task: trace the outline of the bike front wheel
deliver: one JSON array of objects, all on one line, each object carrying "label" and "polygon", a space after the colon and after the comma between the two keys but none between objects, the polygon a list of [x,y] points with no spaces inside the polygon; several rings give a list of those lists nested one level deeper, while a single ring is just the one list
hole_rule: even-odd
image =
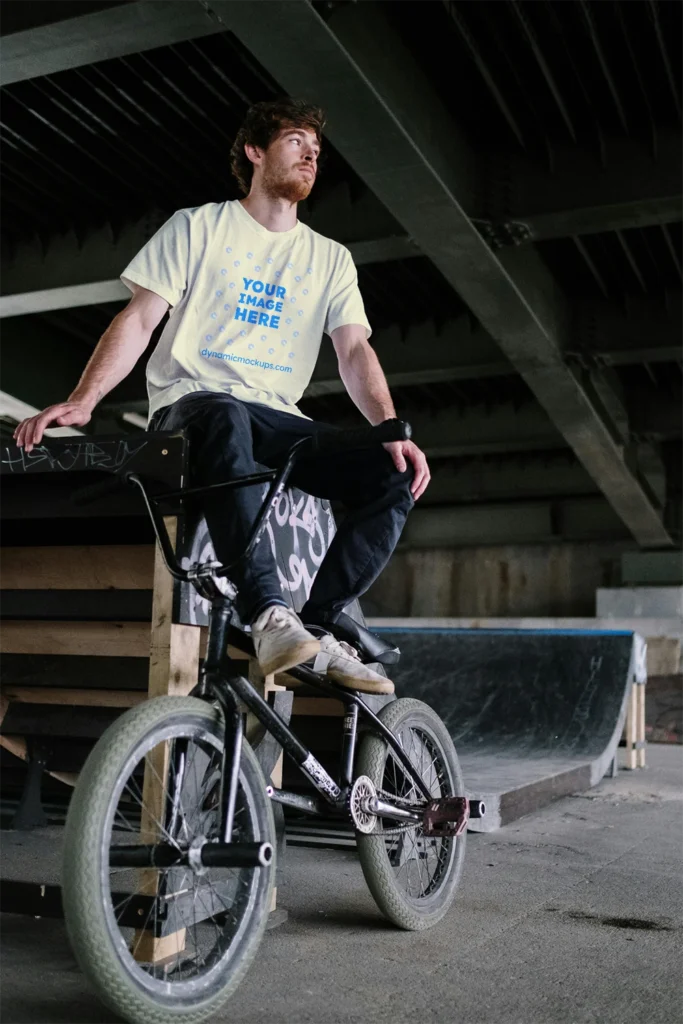
[{"label": "bike front wheel", "polygon": [[[421,826],[400,826],[393,820],[378,818],[372,834],[355,833],[363,873],[375,901],[386,917],[396,925],[407,930],[423,930],[437,923],[452,905],[462,871],[467,833],[457,837],[425,836]],[[398,699],[385,706],[377,716],[396,737],[434,799],[465,796],[464,782],[454,745],[440,718],[429,706],[416,699]],[[388,801],[395,797],[420,809],[424,807],[425,799],[381,735],[368,732],[360,742],[355,774],[368,776],[377,791],[382,791]]]},{"label": "bike front wheel", "polygon": [[[111,867],[111,851],[117,846],[162,843],[186,852],[193,841],[218,839],[223,721],[218,709],[196,698],[159,697],[123,714],[99,740],[81,772],[67,816],[63,865],[63,905],[68,934],[79,964],[104,1003],[132,1024],[196,1024],[217,1011],[235,990],[254,957],[266,927],[275,875],[275,862],[259,868]],[[236,843],[275,843],[273,816],[262,772],[248,743],[243,745],[232,839]]]}]

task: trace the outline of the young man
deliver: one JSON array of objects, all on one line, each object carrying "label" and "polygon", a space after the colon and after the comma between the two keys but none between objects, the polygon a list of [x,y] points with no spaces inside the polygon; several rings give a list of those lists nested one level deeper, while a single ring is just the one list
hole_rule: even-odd
[{"label": "young man", "polygon": [[[159,430],[185,429],[189,435],[195,485],[208,484],[278,466],[295,440],[333,428],[308,420],[296,406],[312,376],[323,333],[330,335],[338,358],[340,374],[350,397],[372,425],[396,416],[384,375],[368,339],[370,331],[350,254],[343,246],[319,235],[297,220],[297,204],[309,195],[316,179],[324,117],[320,109],[294,100],[255,104],[249,111],[232,149],[232,169],[246,198],[178,211],[133,259],[121,277],[134,296],[105,332],[70,399],[20,423],[14,436],[29,452],[50,424],[82,426],[88,422],[97,403],[129,373],[146,348],[153,331],[170,307],[170,316],[147,368],[151,428]],[[320,568],[300,618],[285,603],[269,545],[260,543],[249,564],[234,572],[241,621],[250,623],[258,660],[263,673],[282,672],[317,655],[316,667],[344,685],[370,692],[385,692],[387,680],[362,663],[355,650],[326,631],[349,602],[363,594],[385,566],[400,536],[407,513],[430,481],[425,455],[410,441],[301,461],[290,478],[292,485],[318,497],[341,500],[349,510]],[[218,559],[231,564],[242,552],[261,502],[260,489],[247,487],[206,497],[204,510]]]}]

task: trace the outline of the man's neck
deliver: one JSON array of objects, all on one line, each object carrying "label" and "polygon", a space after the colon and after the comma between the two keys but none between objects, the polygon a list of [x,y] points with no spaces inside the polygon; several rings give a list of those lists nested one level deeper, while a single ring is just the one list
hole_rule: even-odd
[{"label": "man's neck", "polygon": [[285,232],[295,227],[297,223],[297,204],[283,199],[274,199],[263,194],[251,192],[245,199],[240,201],[251,217],[268,230],[274,232]]}]

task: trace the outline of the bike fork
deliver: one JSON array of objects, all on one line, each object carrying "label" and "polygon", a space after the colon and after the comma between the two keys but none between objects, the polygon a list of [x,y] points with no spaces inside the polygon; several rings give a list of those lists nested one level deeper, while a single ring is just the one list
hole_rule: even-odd
[{"label": "bike fork", "polygon": [[233,827],[242,750],[243,730],[243,719],[233,700],[234,707],[229,714],[224,702],[225,732],[221,771],[220,798],[220,826],[221,842],[226,843],[231,843]]}]

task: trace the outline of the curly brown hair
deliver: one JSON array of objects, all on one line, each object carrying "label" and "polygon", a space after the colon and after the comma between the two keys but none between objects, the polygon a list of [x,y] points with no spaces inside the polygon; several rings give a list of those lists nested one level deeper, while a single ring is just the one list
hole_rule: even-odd
[{"label": "curly brown hair", "polygon": [[265,151],[282,128],[301,128],[314,132],[320,144],[325,123],[325,112],[319,107],[304,101],[285,97],[281,99],[256,103],[250,107],[231,149],[231,168],[243,193],[247,195],[250,190],[254,166],[247,156],[244,148],[246,144],[254,145]]}]

